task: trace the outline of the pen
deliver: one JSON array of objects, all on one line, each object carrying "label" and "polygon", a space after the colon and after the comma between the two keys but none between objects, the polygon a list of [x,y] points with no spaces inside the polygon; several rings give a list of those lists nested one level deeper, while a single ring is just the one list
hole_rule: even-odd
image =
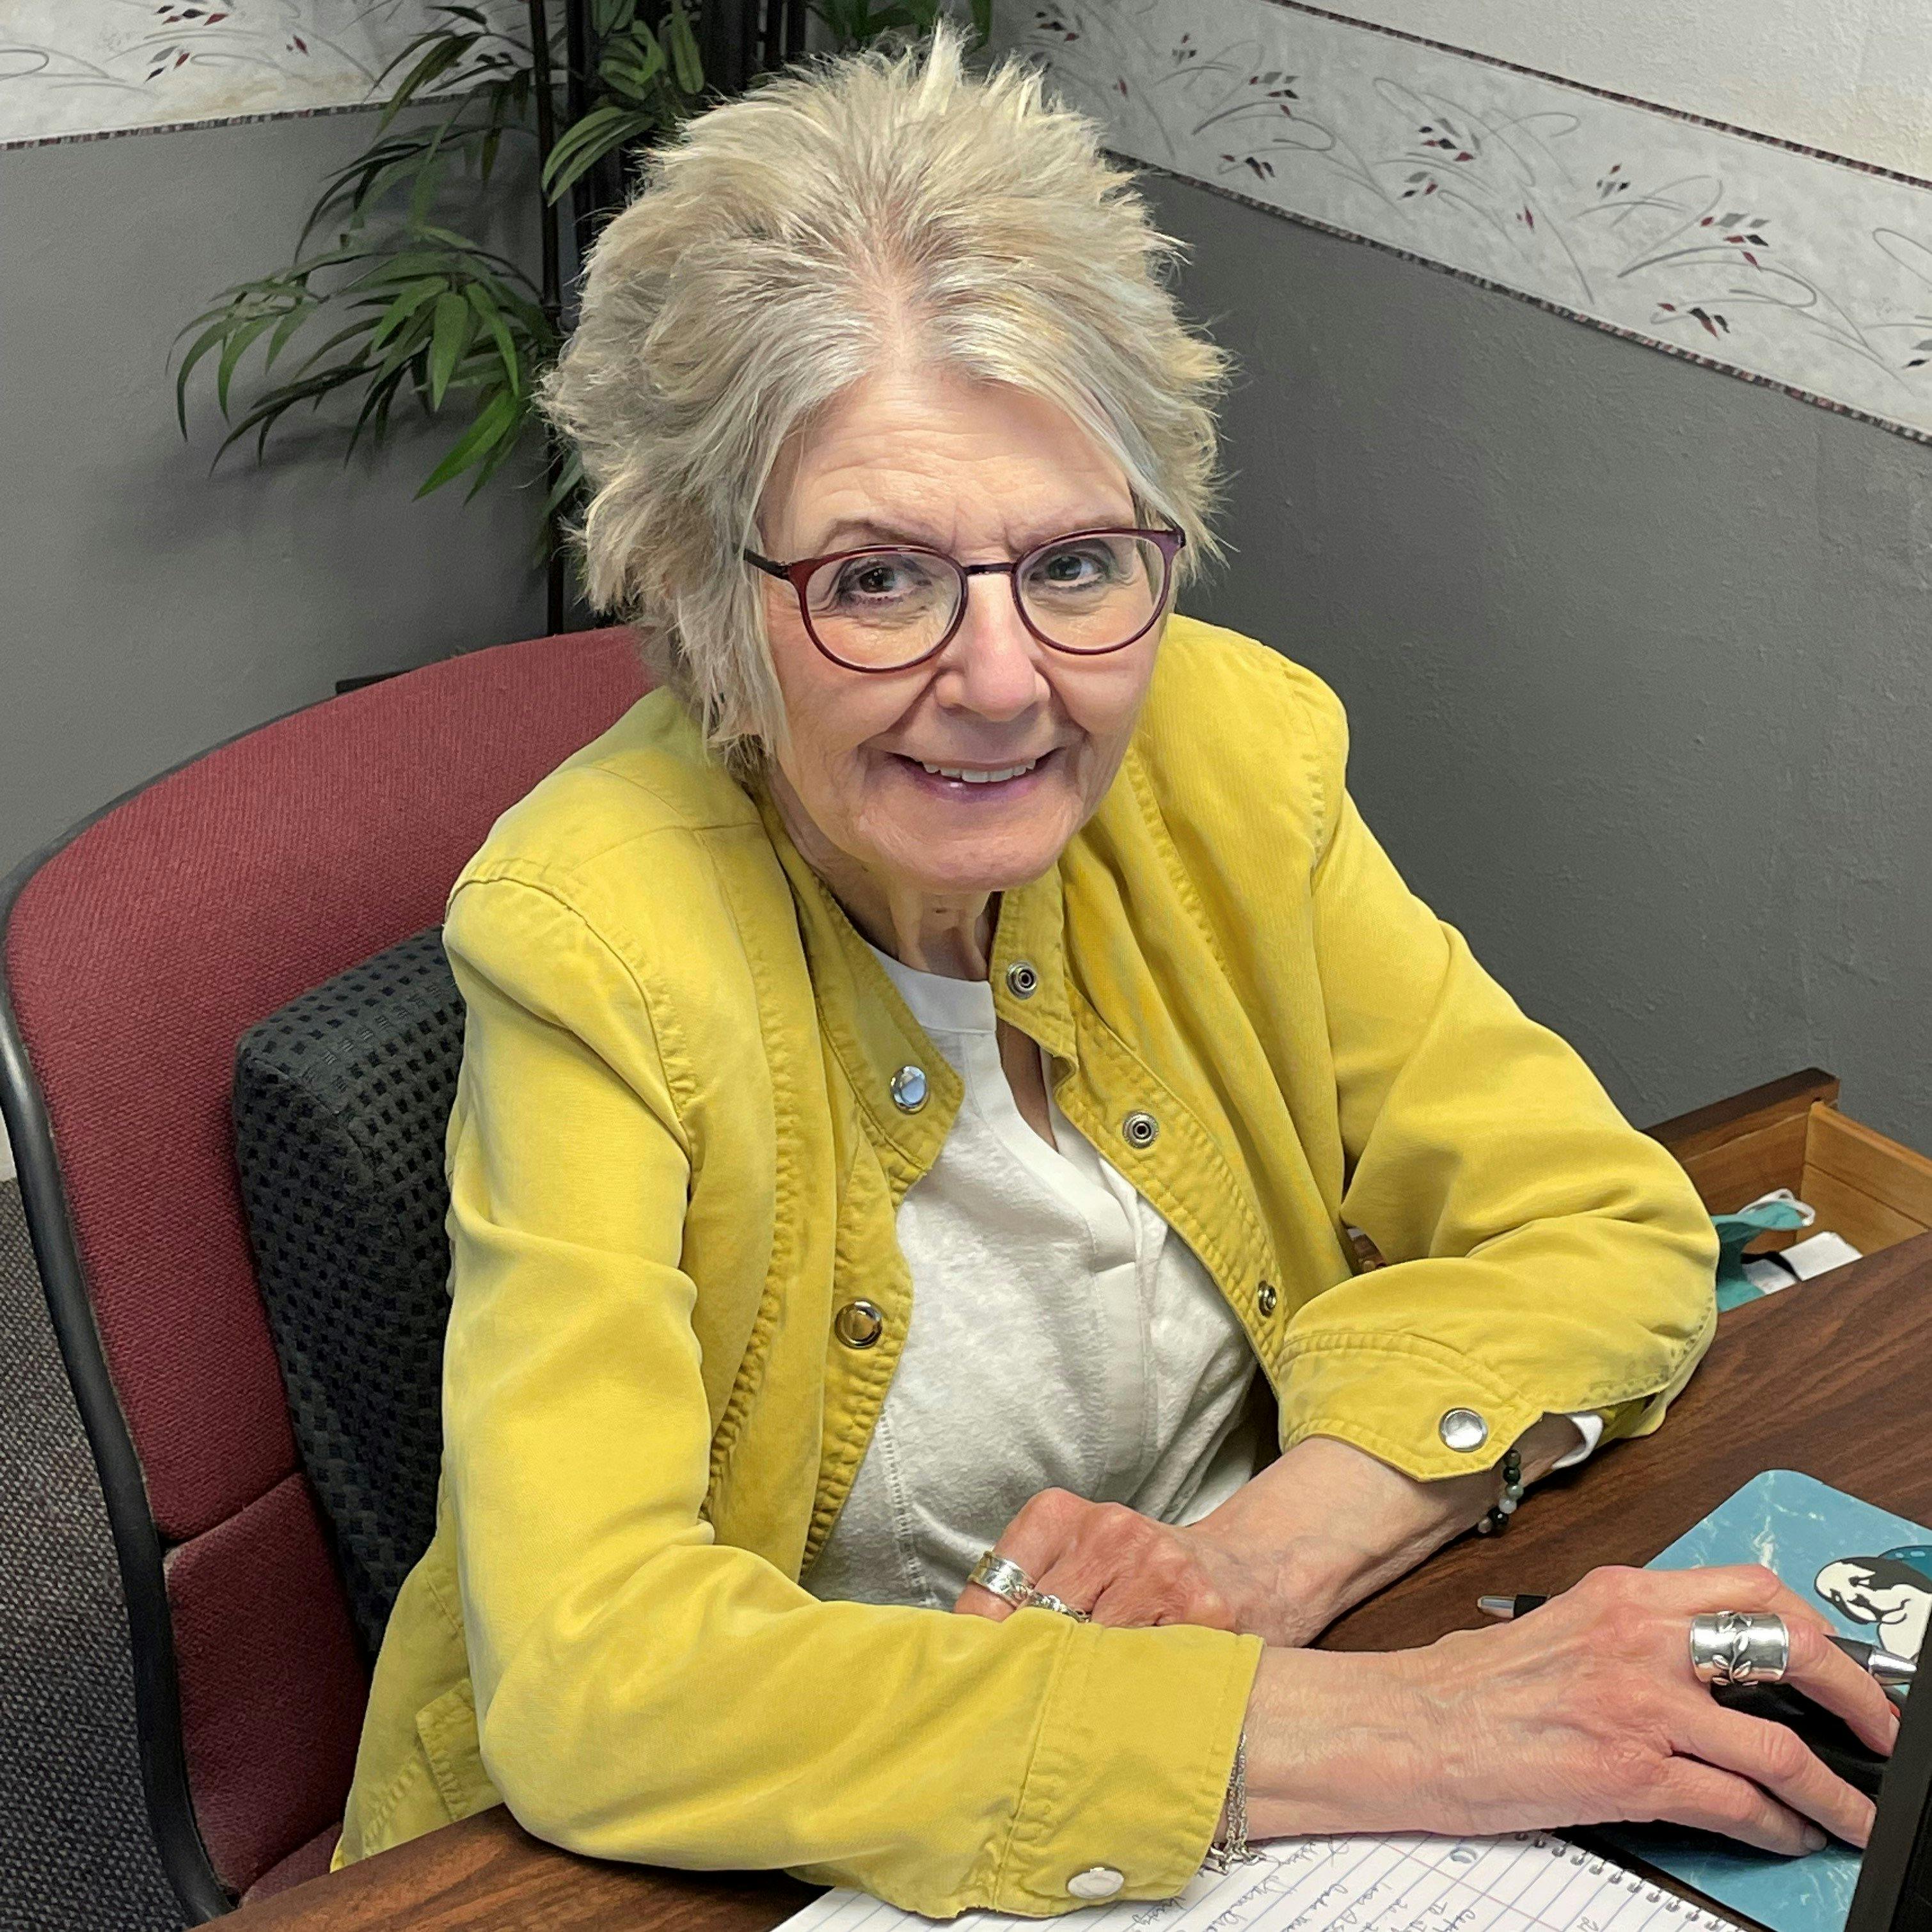
[{"label": "pen", "polygon": [[[1916,1662],[1872,1644],[1833,1634],[1828,1638],[1834,1646],[1868,1671],[1874,1679],[1887,1689],[1909,1688],[1916,1677]],[[1478,1598],[1478,1608],[1490,1616],[1506,1621],[1522,1616],[1549,1601],[1546,1594],[1523,1594],[1514,1595],[1485,1595]]]}]

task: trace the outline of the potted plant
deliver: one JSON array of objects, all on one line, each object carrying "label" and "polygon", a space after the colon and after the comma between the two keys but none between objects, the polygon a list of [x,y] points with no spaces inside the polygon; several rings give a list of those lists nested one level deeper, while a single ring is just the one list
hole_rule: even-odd
[{"label": "potted plant", "polygon": [[[324,181],[286,267],[231,286],[182,330],[175,394],[184,436],[190,378],[212,369],[216,403],[229,427],[214,458],[251,436],[257,460],[289,411],[346,398],[340,426],[345,463],[363,443],[382,444],[399,401],[447,430],[418,496],[466,479],[472,497],[507,467],[545,482],[532,563],[548,568],[550,628],[563,622],[565,552],[559,534],[583,488],[577,460],[544,435],[533,405],[537,385],[568,332],[562,214],[567,203],[572,256],[579,260],[623,198],[628,155],[766,68],[803,52],[808,10],[842,50],[899,27],[929,32],[946,0],[526,0],[522,9],[442,3],[378,82],[393,87],[364,150]],[[536,199],[540,237],[536,272],[478,238],[488,218],[519,194]],[[989,38],[992,0],[970,0],[980,45]],[[244,397],[236,386],[252,356],[252,384]],[[518,148],[530,158],[520,170],[502,164]]]}]

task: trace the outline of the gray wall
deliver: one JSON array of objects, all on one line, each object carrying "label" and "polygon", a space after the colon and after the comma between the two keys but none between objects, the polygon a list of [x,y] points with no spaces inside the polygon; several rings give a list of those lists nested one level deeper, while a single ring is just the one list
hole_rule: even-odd
[{"label": "gray wall", "polygon": [[169,352],[173,334],[230,283],[281,266],[324,174],[371,138],[374,118],[356,113],[118,138],[0,153],[0,443],[7,484],[0,542],[0,871],[108,797],[215,741],[331,692],[338,678],[406,666],[542,629],[542,584],[527,572],[528,500],[505,488],[464,508],[460,488],[410,501],[435,456],[427,440],[343,470],[336,444],[322,447],[299,422],[265,470],[238,446],[210,476],[221,423],[200,374],[185,445],[176,424]]},{"label": "gray wall", "polygon": [[[543,629],[543,586],[526,562],[535,511],[505,468],[490,490],[465,508],[460,485],[412,501],[441,446],[410,424],[382,456],[361,452],[346,470],[326,418],[292,414],[257,467],[250,440],[209,468],[224,431],[205,364],[191,386],[188,442],[176,425],[170,353],[176,332],[231,284],[282,267],[323,178],[372,138],[374,117],[360,112],[122,137],[0,152],[0,874],[96,806],[211,744],[332,692],[338,679],[404,668]],[[524,260],[531,260],[530,224],[488,237]],[[12,1167],[0,1132],[0,1177]]]},{"label": "gray wall", "polygon": [[1634,1118],[1657,1119],[1814,1061],[1841,1075],[1848,1112],[1927,1150],[1932,1140],[1932,449],[1167,177],[1146,178],[1161,220],[1194,250],[1180,292],[1244,367],[1227,413],[1233,560],[1186,608],[1268,641],[1328,678],[1351,708],[1354,789],[1406,874],[1531,1011],[1574,1040]]}]

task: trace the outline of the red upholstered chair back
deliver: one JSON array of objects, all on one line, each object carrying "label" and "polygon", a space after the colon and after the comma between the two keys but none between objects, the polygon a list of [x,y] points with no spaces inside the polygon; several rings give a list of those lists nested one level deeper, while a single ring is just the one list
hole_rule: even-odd
[{"label": "red upholstered chair back", "polygon": [[144,1779],[164,1862],[196,1920],[321,1868],[342,1811],[366,1692],[366,1669],[295,1447],[274,1354],[254,1280],[232,1154],[229,1098],[238,1036],[295,996],[440,918],[448,886],[500,813],[640,695],[645,684],[627,632],[533,639],[446,661],[304,710],[220,747],[122,800],[15,877],[4,917],[0,1084],[49,1300],[106,1490],[130,1611]]}]

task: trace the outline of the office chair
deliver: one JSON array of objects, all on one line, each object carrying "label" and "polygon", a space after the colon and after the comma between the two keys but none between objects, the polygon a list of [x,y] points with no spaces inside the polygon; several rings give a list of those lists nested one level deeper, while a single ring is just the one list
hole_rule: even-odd
[{"label": "office chair", "polygon": [[128,1613],[143,1786],[161,1860],[193,1923],[323,1870],[338,1827],[366,1695],[368,1661],[296,1444],[252,1263],[232,1150],[230,1100],[238,1039],[259,1021],[352,964],[434,924],[453,878],[500,812],[622,712],[646,688],[628,633],[612,630],[535,639],[444,661],[299,711],[199,757],[110,805],[0,885],[0,1096],[52,1318],[103,1484]]}]

